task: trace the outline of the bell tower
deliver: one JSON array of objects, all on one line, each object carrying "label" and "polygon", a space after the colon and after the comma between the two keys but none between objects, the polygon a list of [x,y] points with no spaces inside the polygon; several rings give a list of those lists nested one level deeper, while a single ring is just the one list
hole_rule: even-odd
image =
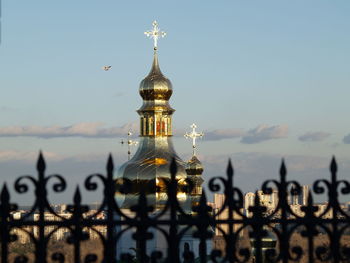
[{"label": "bell tower", "polygon": [[[160,37],[164,37],[166,33],[159,30],[157,22],[154,21],[152,30],[144,33],[154,40],[153,53],[153,61],[151,69],[148,75],[141,81],[139,91],[143,101],[138,113],[140,117],[140,139],[139,146],[135,154],[129,161],[122,165],[117,174],[117,178],[128,180],[131,186],[131,191],[126,194],[117,196],[117,199],[122,208],[128,208],[137,203],[139,195],[141,191],[145,192],[149,204],[154,205],[159,208],[166,202],[167,198],[165,186],[166,180],[170,179],[170,165],[173,159],[177,162],[177,173],[176,178],[180,185],[187,178],[186,167],[186,163],[178,157],[174,149],[172,141],[172,116],[175,110],[170,106],[169,101],[173,91],[171,82],[161,72],[158,60],[158,41]],[[187,194],[179,192],[178,197],[180,202],[188,203],[191,200]]]}]

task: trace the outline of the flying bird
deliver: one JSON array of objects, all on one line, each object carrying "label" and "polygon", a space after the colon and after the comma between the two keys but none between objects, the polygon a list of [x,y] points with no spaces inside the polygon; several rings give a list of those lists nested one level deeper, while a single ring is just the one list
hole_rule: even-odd
[{"label": "flying bird", "polygon": [[112,66],[103,66],[102,69],[106,71],[110,70]]}]

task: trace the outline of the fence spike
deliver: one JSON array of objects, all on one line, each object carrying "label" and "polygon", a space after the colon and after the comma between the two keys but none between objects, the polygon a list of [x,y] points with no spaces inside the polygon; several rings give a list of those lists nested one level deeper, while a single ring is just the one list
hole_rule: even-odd
[{"label": "fence spike", "polygon": [[287,172],[284,158],[282,158],[280,170],[280,173],[281,179],[285,180]]},{"label": "fence spike", "polygon": [[74,204],[80,204],[81,202],[81,195],[79,186],[77,186],[75,192],[73,202],[74,200]]},{"label": "fence spike", "polygon": [[8,203],[9,201],[9,194],[8,190],[7,185],[5,182],[1,192],[1,204]]},{"label": "fence spike", "polygon": [[260,197],[258,193],[258,190],[256,190],[255,193],[254,202],[254,206],[258,207],[259,205],[260,207]]},{"label": "fence spike", "polygon": [[312,207],[313,205],[313,196],[311,191],[309,189],[308,195],[307,206]]},{"label": "fence spike", "polygon": [[333,156],[331,161],[330,168],[331,173],[333,174],[337,173],[337,163],[335,157],[336,156]]},{"label": "fence spike", "polygon": [[112,154],[110,153],[108,157],[107,165],[106,168],[108,172],[109,173],[113,173],[114,168],[114,164]]},{"label": "fence spike", "polygon": [[207,199],[205,190],[203,188],[201,196],[200,201],[201,204],[206,205],[207,203]]},{"label": "fence spike", "polygon": [[44,172],[46,168],[46,166],[45,159],[44,159],[42,151],[40,149],[39,156],[37,162],[37,171],[42,172]]},{"label": "fence spike", "polygon": [[231,160],[229,157],[227,168],[227,175],[232,178],[234,173],[234,171]]}]

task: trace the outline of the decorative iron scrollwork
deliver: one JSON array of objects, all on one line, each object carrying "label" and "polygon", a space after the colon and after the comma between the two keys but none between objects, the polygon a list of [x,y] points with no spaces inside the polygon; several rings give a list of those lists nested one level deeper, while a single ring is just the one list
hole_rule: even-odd
[{"label": "decorative iron scrollwork", "polygon": [[[27,194],[33,188],[35,199],[29,211],[19,219],[12,216],[19,206],[11,202],[9,192],[5,183],[0,194],[0,228],[1,262],[26,263],[30,258],[26,255],[16,255],[10,258],[10,248],[13,243],[19,242],[19,234],[27,235],[34,248],[34,261],[42,263],[50,260],[54,262],[83,262],[87,263],[98,262],[155,262],[196,262],[196,256],[186,243],[180,256],[180,243],[183,237],[189,233],[199,241],[198,258],[199,262],[249,262],[254,258],[256,262],[299,262],[304,258],[308,262],[341,262],[350,260],[350,216],[340,203],[339,195],[350,195],[350,184],[348,180],[337,180],[337,164],[334,157],[330,163],[330,180],[322,179],[314,182],[308,196],[307,203],[300,208],[301,214],[292,210],[287,197],[301,195],[301,185],[296,181],[288,181],[286,165],[283,159],[279,173],[279,178],[262,182],[261,191],[267,195],[277,191],[278,201],[274,209],[267,211],[267,207],[261,202],[259,194],[255,194],[254,204],[249,207],[250,216],[243,212],[244,194],[234,183],[234,169],[229,160],[226,177],[214,177],[209,180],[208,187],[212,193],[224,192],[225,198],[222,206],[214,211],[209,205],[204,191],[189,213],[183,207],[177,196],[178,192],[191,193],[195,184],[188,178],[179,182],[176,178],[177,168],[174,160],[171,165],[169,178],[160,178],[161,184],[154,181],[139,189],[138,203],[131,207],[131,213],[127,213],[121,208],[116,200],[116,194],[126,194],[135,190],[132,182],[125,179],[115,179],[112,156],[107,157],[106,174],[92,174],[86,177],[83,186],[87,191],[103,191],[103,197],[98,208],[93,213],[87,205],[83,204],[79,185],[77,187],[71,204],[67,206],[67,216],[63,216],[55,211],[49,201],[49,190],[58,193],[64,193],[67,187],[65,178],[59,174],[45,175],[46,164],[43,156],[40,152],[37,164],[37,176],[25,175],[18,178],[14,184],[14,190],[19,194]],[[73,258],[67,258],[62,251],[48,251],[49,243],[53,236],[63,229],[66,229],[65,242],[73,247]],[[135,231],[131,234],[137,245],[133,253],[123,253],[117,258],[117,245],[129,230]],[[163,236],[168,248],[166,252],[159,251],[147,252],[147,243],[154,238],[156,232]],[[99,257],[97,251],[89,251],[83,255],[81,251],[82,245],[91,239],[91,235],[96,235],[104,248]],[[167,195],[167,200],[160,209],[148,203],[147,194],[161,192]],[[214,230],[221,235],[226,245],[223,250],[212,249],[206,246],[214,238]],[[319,212],[313,200],[315,195],[327,195],[328,202],[324,210]],[[304,240],[302,244],[293,242],[295,235]],[[248,233],[248,243],[242,244],[242,237]],[[327,240],[321,243],[317,240],[321,234]],[[48,212],[54,218],[48,221],[45,217]]]}]

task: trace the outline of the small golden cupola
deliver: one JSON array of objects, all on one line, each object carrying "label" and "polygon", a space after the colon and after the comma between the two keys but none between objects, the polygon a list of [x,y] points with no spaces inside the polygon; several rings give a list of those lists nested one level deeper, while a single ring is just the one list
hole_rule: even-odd
[{"label": "small golden cupola", "polygon": [[199,160],[196,155],[196,140],[197,138],[201,138],[205,135],[201,132],[199,134],[196,130],[197,126],[194,124],[191,125],[192,130],[190,133],[186,133],[184,136],[188,139],[192,139],[192,156],[190,160],[186,163],[186,167],[185,169],[188,176],[187,178],[191,181],[193,185],[193,189],[191,193],[191,198],[192,204],[199,202],[200,197],[202,193],[202,186],[201,186],[204,180],[202,179],[203,167],[202,163]]},{"label": "small golden cupola", "polygon": [[197,157],[198,156],[193,155],[189,161],[187,162],[186,167],[186,173],[190,176],[201,176],[203,172],[203,166],[202,164]]}]

